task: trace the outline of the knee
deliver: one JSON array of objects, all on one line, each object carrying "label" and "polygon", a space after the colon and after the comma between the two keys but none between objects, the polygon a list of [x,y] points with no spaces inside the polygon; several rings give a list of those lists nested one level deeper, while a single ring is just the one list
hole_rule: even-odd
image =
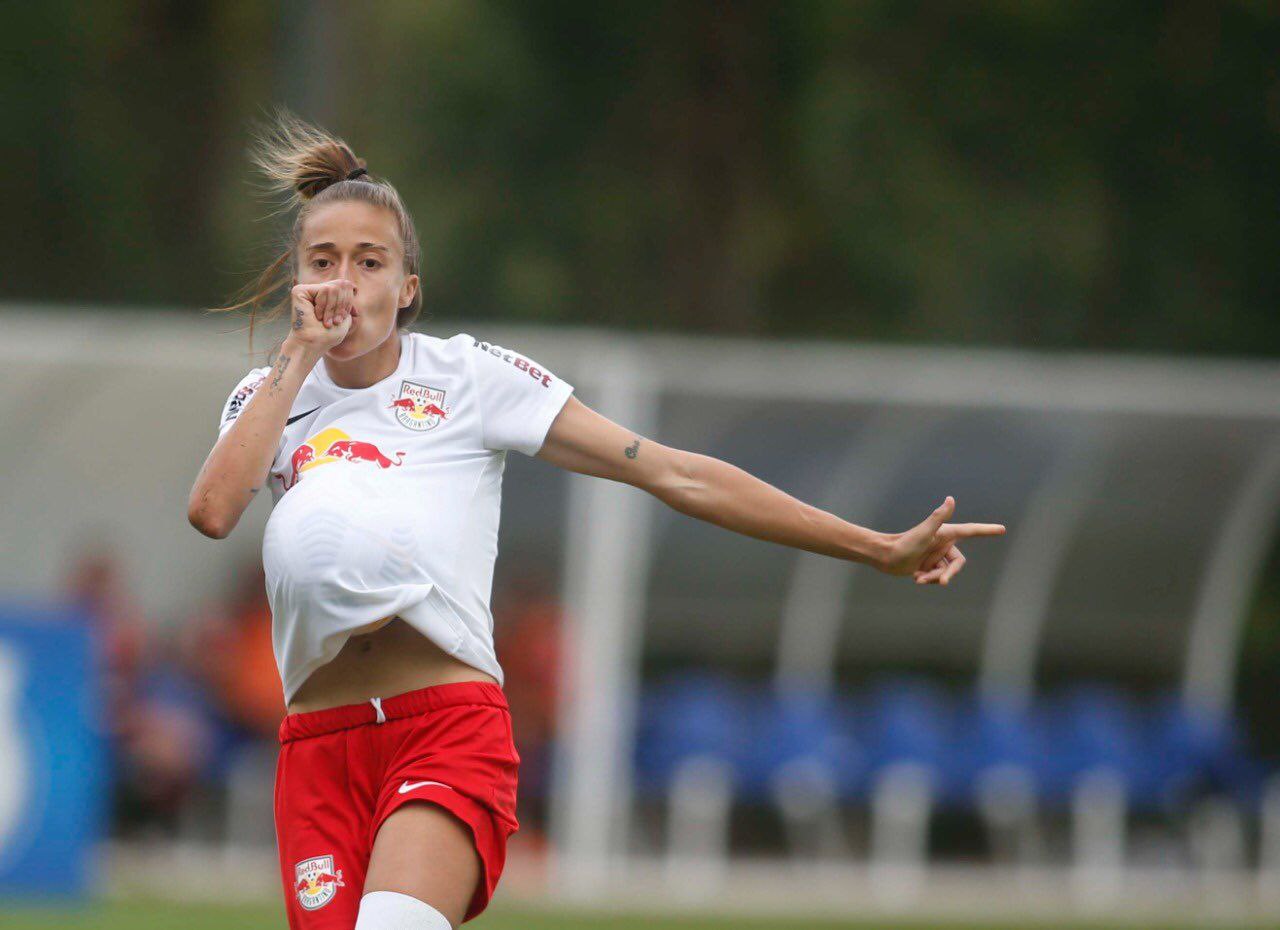
[{"label": "knee", "polygon": [[412,896],[392,891],[372,891],[362,896],[355,930],[453,930],[449,920],[436,908]]}]

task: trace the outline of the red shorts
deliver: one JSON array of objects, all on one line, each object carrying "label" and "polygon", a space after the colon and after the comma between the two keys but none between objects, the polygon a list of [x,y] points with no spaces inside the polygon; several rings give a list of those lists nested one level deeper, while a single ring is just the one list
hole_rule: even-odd
[{"label": "red shorts", "polygon": [[425,801],[445,807],[469,827],[482,863],[482,875],[463,920],[469,920],[485,910],[504,866],[507,838],[517,830],[516,794],[519,759],[513,740],[510,714],[502,688],[490,682],[468,681],[433,686],[381,699],[382,723],[372,702],[288,715],[281,724],[274,797],[276,832],[290,930],[351,930],[355,923],[374,839],[383,820],[402,804]]}]

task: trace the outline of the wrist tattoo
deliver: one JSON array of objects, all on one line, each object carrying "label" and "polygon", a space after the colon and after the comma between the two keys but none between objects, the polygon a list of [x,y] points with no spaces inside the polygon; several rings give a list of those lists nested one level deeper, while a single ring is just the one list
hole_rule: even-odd
[{"label": "wrist tattoo", "polygon": [[281,355],[278,360],[276,366],[276,373],[269,390],[273,393],[277,390],[281,379],[291,360],[289,356],[285,355]]},{"label": "wrist tattoo", "polygon": [[633,459],[637,458],[640,441],[637,437],[632,445],[624,449],[625,454],[628,458]]}]

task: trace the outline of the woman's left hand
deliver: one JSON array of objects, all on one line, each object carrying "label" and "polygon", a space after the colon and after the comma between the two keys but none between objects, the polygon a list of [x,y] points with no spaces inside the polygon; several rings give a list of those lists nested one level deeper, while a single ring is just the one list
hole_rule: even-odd
[{"label": "woman's left hand", "polygon": [[918,584],[936,583],[945,586],[960,571],[966,561],[955,543],[962,538],[1003,535],[1007,528],[1001,524],[974,523],[950,524],[945,522],[954,512],[955,500],[949,495],[942,504],[922,522],[906,532],[890,535],[888,553],[878,568],[887,574],[900,576],[913,575]]}]

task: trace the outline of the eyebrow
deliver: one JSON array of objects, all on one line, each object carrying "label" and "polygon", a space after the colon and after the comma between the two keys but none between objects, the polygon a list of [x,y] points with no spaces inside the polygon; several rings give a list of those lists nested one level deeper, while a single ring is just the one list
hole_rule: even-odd
[{"label": "eyebrow", "polygon": [[[385,246],[376,243],[368,242],[362,242],[357,244],[357,250],[362,250],[371,249],[383,251],[389,254],[390,250]],[[308,252],[312,251],[328,249],[335,249],[335,244],[331,242],[323,242],[310,245],[307,249]]]}]

